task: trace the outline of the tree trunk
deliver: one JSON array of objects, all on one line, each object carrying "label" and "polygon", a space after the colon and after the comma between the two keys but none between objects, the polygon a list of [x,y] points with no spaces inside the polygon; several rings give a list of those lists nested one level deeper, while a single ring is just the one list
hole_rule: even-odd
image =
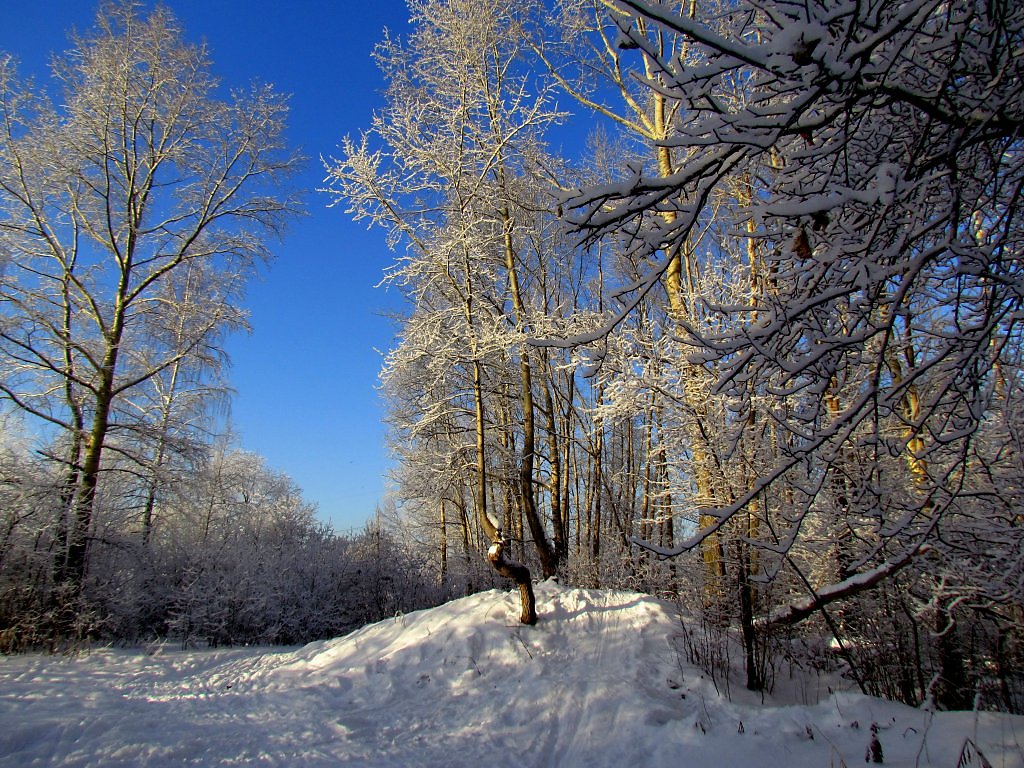
[{"label": "tree trunk", "polygon": [[529,625],[536,624],[537,620],[535,595],[532,586],[532,581],[529,569],[522,564],[506,560],[504,556],[504,542],[496,539],[488,550],[488,560],[498,573],[513,580],[519,588],[521,605],[520,622]]},{"label": "tree trunk", "polygon": [[[600,585],[600,570],[599,563],[601,552],[600,545],[602,501],[604,479],[603,452],[604,454],[603,421],[599,416],[594,419],[594,435],[593,439],[594,461],[594,473],[591,497],[592,507],[588,512],[590,543],[590,552],[593,564],[594,580],[592,585],[597,589]],[[597,393],[597,405],[603,401],[603,387],[599,386]]]},{"label": "tree trunk", "polygon": [[535,601],[529,569],[523,565],[505,560],[504,554],[505,542],[500,532],[489,517],[487,506],[487,484],[484,410],[481,368],[479,361],[473,361],[473,376],[475,407],[477,477],[477,505],[478,517],[481,527],[492,543],[488,553],[488,560],[496,571],[503,576],[513,579],[519,588],[521,603],[520,622],[527,624],[535,624],[537,619]]},{"label": "tree trunk", "polygon": [[735,541],[737,561],[737,585],[741,630],[745,655],[746,689],[753,691],[763,690],[764,684],[757,658],[757,634],[755,630],[753,607],[753,591],[750,570],[750,547],[741,537]]},{"label": "tree trunk", "polygon": [[557,427],[554,403],[549,382],[545,382],[543,390],[544,394],[544,412],[548,437],[548,448],[550,459],[549,487],[551,516],[553,527],[553,543],[556,560],[559,564],[567,562],[568,541],[563,509],[563,497],[561,493],[562,473],[561,450]]},{"label": "tree trunk", "polygon": [[467,513],[465,501],[463,495],[463,491],[460,489],[455,501],[457,510],[459,516],[460,526],[462,534],[461,541],[463,549],[463,558],[467,576],[465,591],[466,596],[474,593],[474,585],[471,573],[472,558],[471,551],[472,550],[471,543],[473,536],[470,519]]},{"label": "tree trunk", "polygon": [[65,460],[65,478],[60,494],[60,509],[57,524],[53,573],[55,585],[59,588],[68,582],[69,576],[68,554],[70,532],[75,513],[75,507],[80,475],[82,444],[84,432],[84,415],[75,391],[76,362],[71,343],[74,325],[71,296],[72,275],[77,261],[73,258],[65,263],[62,290],[63,309],[62,318],[63,363],[66,375],[63,384],[65,401],[71,417],[70,441]]},{"label": "tree trunk", "polygon": [[[73,597],[80,595],[86,574],[88,542],[91,526],[104,444],[109,424],[109,416],[112,400],[113,369],[111,368],[97,397],[96,408],[92,429],[86,443],[79,480],[79,486],[69,538],[67,559],[66,582]],[[112,355],[116,360],[116,351]]]},{"label": "tree trunk", "polygon": [[941,707],[948,710],[966,710],[972,707],[972,697],[968,687],[968,681],[959,643],[957,642],[956,621],[941,600],[937,601],[935,630],[937,639],[940,671],[936,693],[936,703]]},{"label": "tree trunk", "polygon": [[[536,446],[535,421],[535,409],[533,395],[532,373],[527,347],[520,351],[519,365],[520,371],[520,394],[523,419],[523,440],[519,470],[519,494],[521,509],[530,529],[541,565],[543,578],[550,578],[556,574],[558,566],[557,554],[550,544],[537,509],[534,482],[534,470]],[[525,305],[521,295],[512,236],[513,221],[507,203],[502,207],[503,239],[505,261],[517,324],[525,329],[527,321]],[[504,172],[499,176],[504,187]]]},{"label": "tree trunk", "polygon": [[439,583],[442,587],[447,579],[447,567],[448,549],[447,532],[446,509],[446,501],[442,497],[438,505],[440,506],[439,513],[440,517],[439,522]]},{"label": "tree trunk", "polygon": [[126,244],[123,259],[120,263],[120,274],[115,301],[109,326],[104,333],[104,352],[99,370],[99,383],[95,391],[93,422],[86,442],[79,482],[79,487],[68,550],[68,581],[72,594],[77,597],[81,592],[86,571],[88,538],[91,527],[103,451],[109,428],[109,420],[115,396],[115,380],[128,307],[127,298],[132,271],[135,236],[130,230]]}]

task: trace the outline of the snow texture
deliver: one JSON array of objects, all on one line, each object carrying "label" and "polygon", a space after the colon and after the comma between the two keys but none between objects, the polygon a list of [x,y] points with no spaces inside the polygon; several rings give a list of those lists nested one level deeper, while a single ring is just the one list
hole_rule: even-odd
[{"label": "snow texture", "polygon": [[517,624],[518,593],[491,591],[374,624],[345,637],[288,650],[128,651],[103,649],[80,657],[26,656],[0,658],[0,766],[176,766],[199,765],[330,766],[673,766],[704,765],[803,768],[861,764],[875,724],[888,766],[955,766],[967,739],[996,767],[1024,767],[1024,718],[992,713],[933,713],[850,693],[841,681],[802,676],[781,681],[774,699],[734,690],[731,702],[677,652],[683,631],[674,605],[640,594],[565,588],[546,582],[537,587],[540,622],[534,628]]}]

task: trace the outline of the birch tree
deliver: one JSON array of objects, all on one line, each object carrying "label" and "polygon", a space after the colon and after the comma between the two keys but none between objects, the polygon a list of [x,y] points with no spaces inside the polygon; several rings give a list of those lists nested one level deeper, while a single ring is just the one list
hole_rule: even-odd
[{"label": "birch tree", "polygon": [[[187,44],[173,15],[161,7],[144,16],[135,3],[104,5],[91,32],[72,39],[72,48],[53,65],[53,83],[61,92],[58,102],[19,83],[9,56],[0,63],[2,106],[0,138],[0,236],[11,261],[1,281],[0,392],[8,405],[34,418],[41,428],[66,435],[64,455],[53,457],[64,464],[69,514],[59,570],[73,592],[79,591],[86,571],[88,544],[105,455],[133,419],[128,402],[140,390],[208,346],[221,332],[243,321],[236,308],[245,279],[268,252],[266,241],[297,208],[283,186],[299,159],[284,143],[285,100],[267,86],[222,95],[203,47]],[[205,272],[208,291],[205,308],[182,325],[172,341],[151,337],[148,323],[174,293],[166,288],[192,266]]]}]

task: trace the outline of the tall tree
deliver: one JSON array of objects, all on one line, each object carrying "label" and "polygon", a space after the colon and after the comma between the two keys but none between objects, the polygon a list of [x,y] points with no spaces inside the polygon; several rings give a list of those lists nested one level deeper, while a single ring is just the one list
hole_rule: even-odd
[{"label": "tall tree", "polygon": [[[357,218],[366,217],[389,230],[393,243],[401,243],[408,250],[391,272],[391,280],[404,286],[415,307],[405,326],[403,346],[410,360],[429,354],[435,362],[420,365],[432,378],[422,390],[437,397],[437,383],[466,405],[461,414],[475,438],[473,496],[480,526],[490,540],[494,566],[510,574],[524,591],[524,621],[533,621],[527,569],[510,568],[504,558],[508,533],[502,516],[493,511],[495,456],[507,455],[513,442],[519,445],[514,498],[527,524],[545,576],[555,573],[558,561],[537,505],[535,370],[538,364],[524,342],[533,325],[533,309],[527,298],[525,259],[531,252],[531,208],[544,208],[528,178],[537,172],[539,132],[558,118],[544,87],[522,72],[523,61],[512,36],[516,16],[529,10],[495,2],[425,0],[411,5],[412,34],[404,45],[389,39],[376,52],[388,82],[388,110],[375,116],[372,127],[359,142],[346,140],[342,157],[328,165],[335,191]],[[520,427],[510,440],[494,440],[495,422],[515,404]],[[425,423],[435,422],[446,410],[426,400],[419,415]],[[511,389],[501,386],[511,361],[518,376]],[[519,392],[513,402],[504,391]]]},{"label": "tall tree", "polygon": [[[71,509],[62,572],[75,592],[81,587],[86,568],[87,547],[105,451],[115,447],[117,435],[136,418],[127,404],[133,394],[209,345],[224,329],[242,322],[236,307],[245,278],[267,253],[266,241],[297,208],[282,186],[299,159],[284,143],[285,100],[267,86],[222,98],[204,47],[187,44],[175,19],[164,7],[142,16],[136,2],[104,5],[90,34],[73,38],[73,47],[53,65],[54,85],[62,90],[58,103],[17,83],[9,57],[0,62],[0,238],[13,259],[1,281],[0,393],[10,405],[67,435],[66,473]],[[180,303],[175,310],[190,314],[173,335],[152,335],[152,316],[165,313],[177,276],[195,266],[204,273],[206,304]]]}]

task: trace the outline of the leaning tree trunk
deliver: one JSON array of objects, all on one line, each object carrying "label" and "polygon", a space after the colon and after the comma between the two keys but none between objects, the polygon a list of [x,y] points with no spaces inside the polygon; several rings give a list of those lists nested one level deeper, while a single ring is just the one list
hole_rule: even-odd
[{"label": "leaning tree trunk", "polygon": [[533,625],[537,620],[535,595],[533,589],[530,571],[525,565],[505,559],[504,552],[505,542],[501,538],[494,540],[488,551],[488,560],[498,573],[513,580],[517,585],[520,593],[521,607],[520,622],[524,624]]},{"label": "leaning tree trunk", "polygon": [[526,566],[506,559],[504,555],[505,541],[499,531],[489,517],[487,509],[487,488],[486,455],[481,367],[479,361],[473,361],[473,379],[475,406],[477,470],[477,508],[480,525],[492,543],[487,556],[492,567],[501,575],[512,579],[519,588],[521,603],[520,622],[526,624],[535,624],[537,620],[535,601],[530,571]]}]

